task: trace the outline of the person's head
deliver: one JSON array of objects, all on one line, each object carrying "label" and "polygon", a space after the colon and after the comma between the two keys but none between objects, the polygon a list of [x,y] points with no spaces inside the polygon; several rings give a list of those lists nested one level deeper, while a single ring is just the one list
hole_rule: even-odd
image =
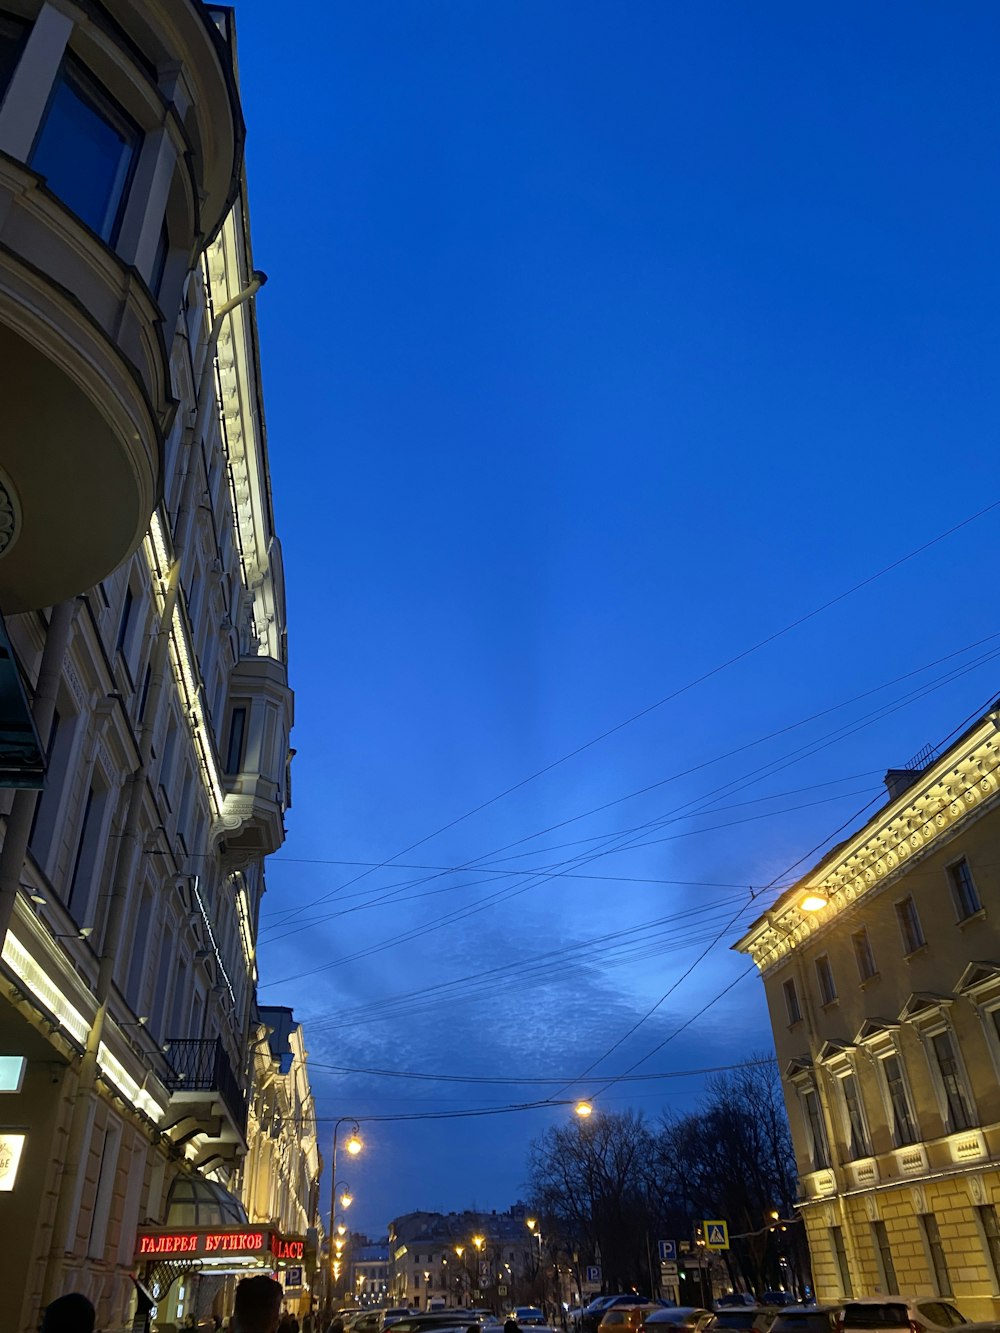
[{"label": "person's head", "polygon": [[280,1283],[264,1275],[242,1279],[237,1285],[234,1304],[234,1313],[240,1333],[273,1333],[277,1329],[284,1292]]},{"label": "person's head", "polygon": [[58,1298],[49,1305],[44,1312],[41,1327],[41,1333],[93,1333],[95,1325],[95,1309],[89,1300],[80,1293],[69,1293]]}]

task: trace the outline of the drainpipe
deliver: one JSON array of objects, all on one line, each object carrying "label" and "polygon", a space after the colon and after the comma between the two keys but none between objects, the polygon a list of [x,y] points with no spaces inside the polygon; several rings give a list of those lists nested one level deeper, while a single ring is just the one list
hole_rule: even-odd
[{"label": "drainpipe", "polygon": [[[11,809],[7,817],[2,849],[0,853],[0,950],[10,925],[25,861],[33,818],[40,792],[30,789],[19,789],[14,794]],[[47,745],[55,712],[58,689],[76,606],[75,599],[57,604],[52,610],[44,645],[32,708],[32,716],[41,746]]]},{"label": "drainpipe", "polygon": [[[150,659],[150,684],[139,736],[139,764],[128,779],[128,804],[118,847],[95,993],[97,1010],[80,1064],[75,1093],[71,1094],[72,1116],[57,1197],[51,1244],[42,1291],[42,1308],[61,1293],[64,1243],[75,1202],[77,1182],[83,1163],[89,1101],[99,1074],[98,1057],[111,996],[118,945],[136,858],[141,853],[140,838],[143,798],[151,765],[154,728],[167,676],[170,636],[180,588],[180,573],[186,546],[185,522],[196,469],[192,464],[187,471],[177,513],[173,559],[164,586],[164,602]],[[200,375],[192,448],[205,434],[214,397],[214,353],[225,319],[236,307],[253,298],[266,281],[266,275],[256,270],[247,286],[218,309],[206,339]]]}]

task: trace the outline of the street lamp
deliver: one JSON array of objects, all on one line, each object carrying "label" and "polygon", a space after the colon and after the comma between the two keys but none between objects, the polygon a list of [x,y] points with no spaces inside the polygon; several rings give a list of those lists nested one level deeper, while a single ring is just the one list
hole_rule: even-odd
[{"label": "street lamp", "polygon": [[350,1190],[350,1187],[345,1182],[338,1182],[334,1187],[334,1193],[335,1197],[338,1189],[340,1190],[339,1201],[343,1208],[349,1208],[353,1201],[354,1197]]},{"label": "street lamp", "polygon": [[576,1103],[574,1110],[575,1114],[581,1119],[585,1119],[591,1115],[594,1109],[592,1104],[587,1099],[582,1099]]},{"label": "street lamp", "polygon": [[800,910],[808,912],[817,912],[827,906],[828,902],[828,898],[821,893],[816,892],[812,892],[805,895],[799,902]]},{"label": "street lamp", "polygon": [[[344,1144],[345,1150],[355,1158],[363,1149],[363,1142],[360,1135],[360,1126],[356,1118],[349,1116],[338,1118],[334,1125],[332,1141],[331,1168],[331,1227],[335,1223],[338,1136],[341,1126],[347,1124],[352,1127]],[[330,1296],[334,1296],[339,1275],[339,1263],[331,1257]],[[349,1199],[353,1201],[353,1196],[348,1195]],[[335,1263],[337,1271],[334,1271]]]}]

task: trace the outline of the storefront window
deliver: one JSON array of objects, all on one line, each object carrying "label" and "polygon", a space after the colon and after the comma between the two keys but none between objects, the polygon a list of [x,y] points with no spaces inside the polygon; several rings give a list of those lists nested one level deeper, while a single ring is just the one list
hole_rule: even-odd
[{"label": "storefront window", "polygon": [[63,65],[29,165],[46,179],[48,187],[106,242],[112,240],[142,135],[121,109],[97,87],[78,62],[69,56]]}]

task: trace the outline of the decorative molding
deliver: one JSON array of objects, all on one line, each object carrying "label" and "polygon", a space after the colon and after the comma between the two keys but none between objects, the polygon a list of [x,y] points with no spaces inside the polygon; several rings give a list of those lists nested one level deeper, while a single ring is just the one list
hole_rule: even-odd
[{"label": "decorative molding", "polygon": [[0,468],[0,557],[10,550],[16,542],[21,528],[21,511],[16,490],[5,472]]},{"label": "decorative molding", "polygon": [[[949,752],[927,767],[917,782],[875,815],[867,824],[784,895],[775,909],[757,920],[735,947],[748,954],[763,973],[784,959],[796,947],[833,922],[851,903],[884,889],[953,832],[955,826],[994,804],[1000,790],[1000,711],[992,711]],[[828,905],[816,913],[804,913],[798,903],[809,890],[826,896]]]},{"label": "decorative molding", "polygon": [[947,1144],[953,1162],[960,1163],[984,1159],[987,1155],[987,1147],[984,1136],[980,1130],[975,1129],[949,1136]]}]

